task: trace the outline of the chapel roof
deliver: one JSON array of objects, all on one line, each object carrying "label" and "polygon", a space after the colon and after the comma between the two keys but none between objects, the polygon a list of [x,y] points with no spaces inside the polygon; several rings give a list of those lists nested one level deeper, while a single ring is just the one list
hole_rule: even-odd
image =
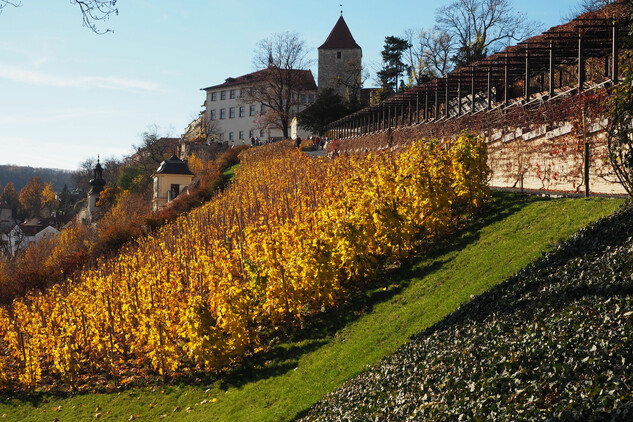
[{"label": "chapel roof", "polygon": [[169,159],[162,162],[159,167],[155,174],[166,174],[189,175],[194,175],[188,167],[187,163],[179,159],[176,155],[172,155]]}]

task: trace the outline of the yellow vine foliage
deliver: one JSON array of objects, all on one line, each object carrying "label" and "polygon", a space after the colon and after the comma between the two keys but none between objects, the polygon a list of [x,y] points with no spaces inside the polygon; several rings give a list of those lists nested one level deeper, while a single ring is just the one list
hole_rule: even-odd
[{"label": "yellow vine foliage", "polygon": [[72,389],[83,375],[122,377],[125,373],[170,374],[195,370],[218,371],[266,348],[266,331],[295,324],[307,315],[340,304],[369,277],[375,275],[381,262],[400,259],[414,252],[425,238],[441,235],[452,229],[458,213],[481,205],[488,195],[485,145],[482,139],[465,133],[458,139],[446,144],[436,140],[416,142],[398,152],[320,160],[308,157],[287,143],[276,143],[244,152],[234,183],[210,202],[122,250],[115,258],[103,260],[71,281],[15,301],[12,306],[0,310],[0,383],[34,388],[45,377],[61,377]]}]

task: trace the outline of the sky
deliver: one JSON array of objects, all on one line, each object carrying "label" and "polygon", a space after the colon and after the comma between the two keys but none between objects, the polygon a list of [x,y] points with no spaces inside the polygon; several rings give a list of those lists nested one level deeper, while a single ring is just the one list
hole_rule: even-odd
[{"label": "sky", "polygon": [[[363,64],[371,76],[364,86],[375,86],[375,70],[381,63],[380,53],[387,35],[403,36],[406,29],[430,28],[434,25],[435,11],[453,0],[409,0],[390,2],[374,0],[266,0],[199,1],[195,0],[117,0],[119,14],[100,26],[114,31],[103,35],[96,35],[83,25],[80,10],[68,0],[22,0],[20,8],[6,7],[0,15],[0,163],[76,170],[85,159],[98,156],[120,158],[132,152],[132,145],[140,143],[142,134],[155,124],[162,135],[178,137],[203,108],[204,94],[201,88],[223,83],[226,78],[239,76],[256,70],[252,61],[257,43],[275,33],[290,31],[299,33],[309,52],[313,74],[317,78],[317,48],[324,42],[340,15],[341,3],[344,17],[356,41],[363,48]],[[510,0],[515,10],[525,14],[528,20],[541,23],[543,30],[562,22],[580,0]]]}]

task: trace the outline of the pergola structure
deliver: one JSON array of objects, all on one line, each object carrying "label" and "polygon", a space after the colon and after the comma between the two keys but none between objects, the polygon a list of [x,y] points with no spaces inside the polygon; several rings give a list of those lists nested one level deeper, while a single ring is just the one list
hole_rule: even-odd
[{"label": "pergola structure", "polygon": [[[482,60],[392,96],[376,105],[370,106],[336,121],[327,126],[330,138],[344,138],[372,133],[388,129],[458,118],[466,114],[483,113],[498,109],[504,109],[518,105],[537,106],[543,102],[566,95],[573,95],[599,83],[618,84],[618,62],[619,50],[622,43],[621,37],[628,22],[626,14],[619,7],[608,7],[598,12],[586,13],[566,24],[554,27],[539,35],[507,48]],[[591,58],[599,58],[604,64],[600,78],[588,78],[586,62]]]}]

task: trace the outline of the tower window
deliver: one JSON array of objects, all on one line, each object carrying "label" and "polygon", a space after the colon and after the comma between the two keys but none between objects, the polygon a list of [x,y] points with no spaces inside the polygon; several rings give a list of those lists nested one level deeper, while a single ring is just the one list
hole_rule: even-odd
[{"label": "tower window", "polygon": [[337,53],[337,59],[341,59],[341,53],[339,50]]}]

